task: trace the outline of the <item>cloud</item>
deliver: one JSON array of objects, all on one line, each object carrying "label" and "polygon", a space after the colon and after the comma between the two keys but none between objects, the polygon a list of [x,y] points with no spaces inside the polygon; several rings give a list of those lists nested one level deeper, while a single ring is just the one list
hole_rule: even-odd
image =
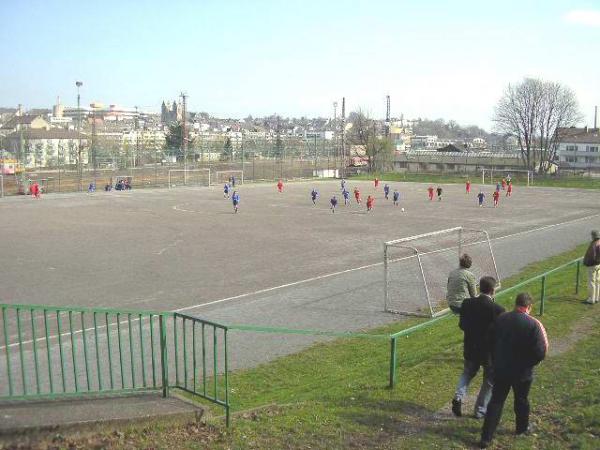
[{"label": "cloud", "polygon": [[595,27],[600,27],[600,10],[572,10],[565,15],[564,18],[568,23],[588,26]]}]

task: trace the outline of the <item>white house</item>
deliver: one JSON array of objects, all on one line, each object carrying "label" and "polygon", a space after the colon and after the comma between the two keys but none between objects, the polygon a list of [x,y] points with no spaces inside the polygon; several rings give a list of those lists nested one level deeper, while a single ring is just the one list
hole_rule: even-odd
[{"label": "white house", "polygon": [[88,159],[87,152],[88,140],[88,136],[71,130],[57,129],[27,129],[9,134],[6,138],[8,151],[15,155],[22,154],[22,158],[24,166],[29,168],[62,165],[76,164],[79,151],[80,142],[82,147],[82,163],[87,165]]},{"label": "white house", "polygon": [[586,128],[562,128],[557,131],[559,136],[557,152],[559,167],[571,169],[600,169],[600,135],[598,127],[590,129]]}]

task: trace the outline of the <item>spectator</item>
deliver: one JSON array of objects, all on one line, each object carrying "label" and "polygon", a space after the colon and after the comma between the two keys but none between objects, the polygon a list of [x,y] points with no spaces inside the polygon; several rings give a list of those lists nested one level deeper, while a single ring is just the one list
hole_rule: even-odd
[{"label": "spectator", "polygon": [[522,292],[516,298],[514,310],[501,315],[490,330],[491,345],[494,357],[493,367],[494,373],[494,383],[492,395],[485,418],[481,435],[480,448],[488,448],[499,423],[505,401],[511,388],[514,395],[514,409],[516,417],[516,435],[529,432],[529,414],[530,408],[528,396],[533,379],[533,367],[544,359],[548,348],[548,342],[546,332],[542,324],[536,319],[530,316],[532,301],[531,295]]},{"label": "spectator", "polygon": [[584,256],[583,263],[588,269],[588,298],[586,303],[591,304],[598,303],[600,300],[600,231],[594,229],[591,233],[592,241],[589,245]]},{"label": "spectator", "polygon": [[469,384],[478,372],[480,367],[483,367],[483,380],[474,408],[474,414],[477,419],[485,416],[488,403],[492,395],[493,381],[493,374],[491,364],[491,355],[488,337],[489,329],[498,316],[506,310],[494,302],[494,296],[496,285],[496,281],[493,277],[485,276],[480,279],[480,293],[478,297],[465,299],[461,306],[459,326],[464,333],[464,369],[458,383],[454,399],[452,401],[452,412],[457,416],[462,416],[462,403],[466,395]]},{"label": "spectator", "polygon": [[462,303],[464,299],[477,296],[476,283],[475,276],[468,270],[472,265],[472,259],[468,254],[463,254],[459,259],[459,268],[453,270],[448,276],[447,289],[447,295],[446,297],[450,308],[455,314],[459,314]]}]

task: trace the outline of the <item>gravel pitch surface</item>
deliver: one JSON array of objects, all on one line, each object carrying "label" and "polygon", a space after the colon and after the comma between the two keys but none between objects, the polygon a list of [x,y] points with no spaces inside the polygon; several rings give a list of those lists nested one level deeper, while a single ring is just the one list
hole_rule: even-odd
[{"label": "gravel pitch surface", "polygon": [[[287,183],[281,195],[273,184],[240,186],[241,207],[235,215],[230,201],[223,198],[222,187],[82,194],[49,195],[37,200],[25,197],[0,199],[0,228],[3,238],[0,265],[0,301],[7,303],[69,305],[154,310],[176,310],[228,324],[244,324],[353,332],[400,319],[382,311],[383,293],[382,243],[388,240],[458,226],[488,230],[490,234],[501,278],[512,275],[528,264],[559,253],[588,240],[591,228],[600,228],[599,194],[595,191],[515,186],[513,198],[502,197],[498,208],[491,208],[492,185],[483,187],[488,197],[484,208],[476,207],[477,184],[467,196],[462,185],[444,185],[443,201],[428,202],[425,183],[389,183],[401,192],[401,206],[395,207],[383,198],[383,183],[375,190],[372,182],[349,182],[350,191],[358,185],[364,201],[369,194],[376,196],[375,209],[367,214],[365,205],[343,206],[338,181]],[[232,368],[248,367],[300,349],[322,337],[234,332],[230,342]],[[327,204],[334,193],[342,203],[333,215]],[[313,186],[321,192],[316,207],[309,198]]]}]

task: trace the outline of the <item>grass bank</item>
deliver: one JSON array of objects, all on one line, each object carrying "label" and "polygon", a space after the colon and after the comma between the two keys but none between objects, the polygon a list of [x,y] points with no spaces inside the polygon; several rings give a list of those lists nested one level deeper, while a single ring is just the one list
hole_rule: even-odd
[{"label": "grass bank", "polygon": [[[389,172],[385,173],[363,174],[351,177],[351,179],[360,180],[371,180],[376,177],[385,181],[410,182],[416,182],[437,184],[462,183],[469,179],[476,184],[481,182],[481,173],[463,174],[406,173]],[[595,178],[579,176],[566,176],[562,177],[546,176],[535,176],[532,186],[547,187],[576,188],[581,189],[600,189],[600,178]],[[520,173],[511,174],[514,183],[522,185],[526,184],[527,177]],[[494,183],[500,180],[507,173],[498,171],[494,176]],[[491,184],[491,181],[486,179],[486,183]]]},{"label": "grass bank", "polygon": [[[233,429],[225,430],[222,419],[214,417],[208,425],[187,424],[113,429],[85,437],[61,437],[64,446],[90,446],[99,441],[103,447],[158,448],[407,448],[471,448],[478,438],[482,422],[472,418],[454,418],[447,409],[462,367],[462,334],[458,328],[456,318],[452,317],[432,327],[407,336],[398,345],[398,385],[392,390],[387,388],[389,345],[384,341],[357,339],[341,339],[318,344],[298,354],[287,356],[254,369],[233,373],[230,381],[234,410]],[[585,293],[583,276],[579,296],[574,293],[575,268],[551,275],[546,284],[546,311],[542,319],[547,329],[553,354],[539,366],[532,392],[532,420],[537,429],[536,435],[516,439],[513,435],[514,421],[511,402],[507,404],[494,448],[526,449],[600,448],[600,306],[587,306],[582,303]],[[580,256],[584,247],[580,248],[529,266],[519,274],[503,282],[505,288]],[[393,333],[418,321],[410,320],[380,328],[375,333]],[[526,289],[539,298],[540,284],[536,282]],[[509,298],[498,297],[498,301],[511,305],[514,295]],[[480,376],[474,381],[473,390],[477,389]],[[286,338],[274,335],[273,339]]]}]

